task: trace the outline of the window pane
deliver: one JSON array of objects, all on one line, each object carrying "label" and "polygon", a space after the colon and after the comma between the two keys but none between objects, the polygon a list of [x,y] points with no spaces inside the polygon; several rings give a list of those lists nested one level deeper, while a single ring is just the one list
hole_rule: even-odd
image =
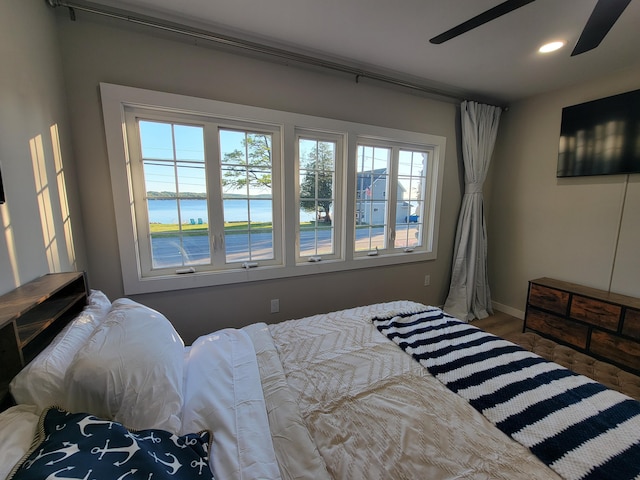
[{"label": "window pane", "polygon": [[247,223],[249,219],[249,211],[246,199],[232,198],[224,199],[223,204],[225,224],[236,223]]},{"label": "window pane", "polygon": [[245,139],[245,132],[231,130],[221,129],[219,133],[221,156],[223,163],[228,164],[246,164]]},{"label": "window pane", "polygon": [[184,265],[189,266],[195,265],[210,264],[210,245],[208,239],[207,225],[201,226],[200,224],[199,231],[187,232],[182,237],[183,244],[182,246],[185,253]]},{"label": "window pane", "polygon": [[333,208],[335,203],[336,159],[337,146],[335,142],[301,138],[298,141],[300,224],[299,229],[299,256],[326,255],[331,255],[335,253],[335,229],[333,225]]},{"label": "window pane", "polygon": [[266,167],[250,166],[247,169],[248,180],[249,184],[248,195],[255,197],[259,196],[266,198],[272,198],[271,178],[272,170],[270,166]]},{"label": "window pane", "polygon": [[140,121],[139,123],[142,157],[146,159],[165,159],[174,160],[174,155],[172,133],[172,125],[168,123],[145,121]]},{"label": "window pane", "polygon": [[180,266],[184,264],[183,250],[181,246],[180,237],[166,232],[151,233],[152,259],[152,264],[153,268],[160,268]]},{"label": "window pane", "polygon": [[272,205],[271,199],[264,198],[266,199],[253,199],[249,200],[249,218],[252,223],[263,223],[272,224],[273,220]]},{"label": "window pane", "polygon": [[226,261],[229,263],[233,262],[250,261],[249,233],[246,227],[247,224],[232,223],[230,224],[225,224],[225,243]]},{"label": "window pane", "polygon": [[182,160],[200,162],[204,162],[204,146],[202,136],[202,127],[179,125],[175,125],[174,128],[176,155],[176,160]]},{"label": "window pane", "polygon": [[221,157],[225,233],[226,263],[274,259],[273,234],[272,169],[272,134],[224,129],[220,129],[219,134]]},{"label": "window pane", "polygon": [[143,163],[147,194],[149,195],[153,192],[159,193],[162,192],[170,193],[175,195],[177,191],[177,186],[175,180],[175,169],[173,163],[152,161],[144,160]]},{"label": "window pane", "polygon": [[179,197],[184,198],[206,198],[206,180],[204,162],[203,164],[176,162]]},{"label": "window pane", "polygon": [[[210,262],[210,252],[205,165],[203,164],[204,154],[203,127],[141,120],[139,124],[140,139],[148,213],[152,268],[180,267]],[[178,161],[177,154],[183,154],[184,161]]]},{"label": "window pane", "polygon": [[[208,223],[207,200],[194,198],[195,199],[179,199],[181,221],[183,230],[192,232],[196,229],[208,228]],[[194,225],[199,225],[199,227],[194,227]]]},{"label": "window pane", "polygon": [[186,227],[184,231],[177,232],[172,225],[156,224],[151,226],[152,264],[153,268],[162,268],[203,264],[209,263],[210,259],[210,252],[206,225],[198,225],[192,229]]},{"label": "window pane", "polygon": [[391,148],[383,147],[358,145],[356,188],[356,240],[355,251],[365,251],[386,248],[388,205],[387,193],[389,189],[389,169],[391,157]]}]

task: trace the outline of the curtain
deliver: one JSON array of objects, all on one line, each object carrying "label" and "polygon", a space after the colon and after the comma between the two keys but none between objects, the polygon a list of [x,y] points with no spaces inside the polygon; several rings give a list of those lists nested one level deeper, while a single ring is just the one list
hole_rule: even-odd
[{"label": "curtain", "polygon": [[475,318],[482,319],[492,313],[490,292],[487,271],[487,240],[484,213],[482,186],[485,180],[494,146],[501,112],[500,108],[468,101],[461,103],[462,148],[465,180],[465,192],[463,198],[456,232],[450,289],[444,307],[445,312],[467,322]]}]

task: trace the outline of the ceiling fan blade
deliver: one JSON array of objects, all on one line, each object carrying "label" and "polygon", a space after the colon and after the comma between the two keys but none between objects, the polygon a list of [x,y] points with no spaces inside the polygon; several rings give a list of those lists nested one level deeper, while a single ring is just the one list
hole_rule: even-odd
[{"label": "ceiling fan blade", "polygon": [[593,49],[598,46],[610,30],[620,16],[631,0],[599,0],[595,6],[587,23],[571,55],[575,56]]},{"label": "ceiling fan blade", "polygon": [[500,17],[514,10],[533,2],[534,0],[508,0],[448,30],[441,34],[434,37],[429,40],[431,44],[440,44]]}]

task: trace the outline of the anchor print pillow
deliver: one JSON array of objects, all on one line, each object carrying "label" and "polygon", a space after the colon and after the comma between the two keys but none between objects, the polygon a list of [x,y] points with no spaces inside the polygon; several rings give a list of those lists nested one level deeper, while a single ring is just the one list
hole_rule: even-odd
[{"label": "anchor print pillow", "polygon": [[32,449],[18,465],[9,479],[16,480],[56,479],[61,480],[156,480],[165,479],[214,480],[208,462],[209,432],[193,433],[181,436],[157,429],[130,431],[120,424],[83,413],[74,414],[52,407],[42,414]]}]

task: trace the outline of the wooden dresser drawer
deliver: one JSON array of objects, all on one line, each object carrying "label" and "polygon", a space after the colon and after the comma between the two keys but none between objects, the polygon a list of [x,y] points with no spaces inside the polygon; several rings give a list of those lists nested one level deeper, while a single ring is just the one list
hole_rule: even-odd
[{"label": "wooden dresser drawer", "polygon": [[567,311],[568,307],[569,294],[563,291],[535,284],[531,284],[530,289],[528,302],[532,305],[561,315],[565,315]]},{"label": "wooden dresser drawer", "polygon": [[640,370],[640,345],[632,341],[615,336],[603,331],[593,330],[591,337],[590,349],[593,353],[612,360],[617,363],[631,368],[637,371]]},{"label": "wooden dresser drawer", "polygon": [[637,339],[640,339],[640,310],[637,310],[628,308],[625,313],[623,326],[622,333]]},{"label": "wooden dresser drawer", "polygon": [[619,319],[621,314],[622,307],[621,306],[578,295],[574,295],[571,304],[570,317],[574,319],[584,321],[593,325],[608,329],[613,331],[617,331]]},{"label": "wooden dresser drawer", "polygon": [[588,328],[587,326],[540,311],[533,309],[527,310],[526,325],[527,327],[584,350],[587,346]]},{"label": "wooden dresser drawer", "polygon": [[533,330],[549,338],[577,348],[588,354],[599,357],[635,374],[640,376],[640,299],[616,293],[546,277],[530,280],[524,328]]}]

